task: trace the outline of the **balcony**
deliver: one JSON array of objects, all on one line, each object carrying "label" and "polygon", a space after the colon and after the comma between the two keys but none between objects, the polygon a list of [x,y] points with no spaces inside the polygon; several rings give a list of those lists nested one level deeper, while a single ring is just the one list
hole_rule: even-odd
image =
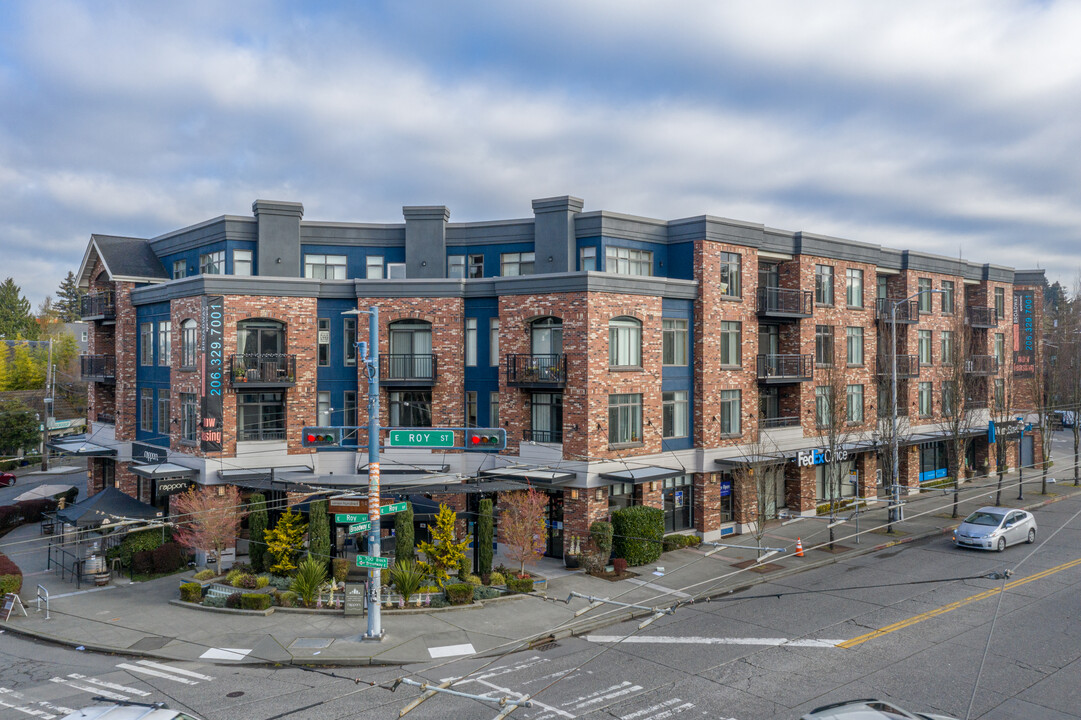
[{"label": "balcony", "polygon": [[253,429],[239,429],[237,439],[242,442],[271,441],[282,441],[286,440],[286,430],[283,428],[255,428]]},{"label": "balcony", "polygon": [[561,430],[540,430],[526,429],[522,431],[522,437],[524,441],[543,443],[562,443],[563,439]]},{"label": "balcony", "polygon": [[437,358],[431,354],[389,354],[379,356],[379,362],[380,384],[385,386],[402,387],[430,387],[435,384],[437,375]]},{"label": "balcony", "polygon": [[566,383],[567,371],[567,356],[563,354],[526,354],[516,355],[512,354],[506,356],[507,385],[512,387],[535,388],[563,387]]},{"label": "balcony", "polygon": [[966,401],[966,407],[968,410],[983,409],[987,409],[989,406],[989,401],[987,397],[982,397],[978,398],[968,398]]},{"label": "balcony", "polygon": [[813,374],[813,354],[771,354],[757,356],[756,376],[759,381],[766,384],[774,384],[800,382],[812,380]]},{"label": "balcony", "polygon": [[[917,355],[897,355],[897,378],[902,379],[919,378],[920,368]],[[892,364],[891,357],[887,356],[878,356],[876,359],[876,374],[879,376],[890,377],[892,373]]]},{"label": "balcony", "polygon": [[98,291],[86,295],[81,298],[81,320],[96,320],[115,321],[116,314],[115,303],[115,295],[113,291]]},{"label": "balcony", "polygon": [[89,382],[97,382],[115,384],[116,380],[115,357],[110,355],[82,355],[80,361],[81,378]]},{"label": "balcony", "polygon": [[889,324],[891,317],[891,310],[896,302],[896,319],[897,323],[914,324],[919,322],[918,300],[897,300],[886,298],[876,298],[876,320]]},{"label": "balcony", "polygon": [[296,355],[288,354],[241,354],[230,356],[228,374],[232,387],[238,390],[246,389],[291,387],[295,385],[296,371]]},{"label": "balcony", "polygon": [[998,374],[998,361],[996,357],[991,355],[972,355],[965,359],[964,369],[967,374],[977,376],[986,376]]},{"label": "balcony", "polygon": [[966,319],[970,327],[975,328],[994,328],[998,327],[998,319],[995,309],[990,307],[968,306],[966,309]]},{"label": "balcony", "polygon": [[759,428],[764,430],[793,427],[800,427],[800,418],[798,415],[787,417],[759,417],[758,422]]},{"label": "balcony", "polygon": [[813,313],[813,292],[791,289],[767,287],[761,287],[757,289],[756,309],[758,316],[780,319],[795,319],[811,317]]},{"label": "balcony", "polygon": [[111,425],[115,425],[115,415],[111,413],[99,412],[96,416],[96,422]]}]

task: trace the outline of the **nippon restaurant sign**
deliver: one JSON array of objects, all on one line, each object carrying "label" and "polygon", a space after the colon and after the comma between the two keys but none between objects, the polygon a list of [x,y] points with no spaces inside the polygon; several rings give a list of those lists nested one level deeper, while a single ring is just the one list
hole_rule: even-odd
[{"label": "nippon restaurant sign", "polygon": [[843,448],[832,451],[826,447],[822,449],[802,450],[798,452],[796,459],[798,467],[806,467],[832,463],[836,461],[841,462],[848,460],[849,454],[847,450]]}]

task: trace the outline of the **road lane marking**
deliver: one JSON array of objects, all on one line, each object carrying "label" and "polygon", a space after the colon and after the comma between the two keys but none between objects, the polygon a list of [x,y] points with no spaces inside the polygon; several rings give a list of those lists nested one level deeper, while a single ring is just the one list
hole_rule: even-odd
[{"label": "road lane marking", "polygon": [[133,672],[169,680],[189,685],[197,685],[199,681],[189,679],[146,667],[124,663],[116,665],[117,668]]},{"label": "road lane marking", "polygon": [[574,710],[580,710],[586,708],[592,705],[614,699],[643,689],[640,685],[633,685],[629,681],[624,681],[617,685],[598,691],[563,704],[565,707],[574,703]]},{"label": "road lane marking", "polygon": [[[553,713],[562,717],[573,719],[575,716],[558,708],[546,704],[531,697],[531,701],[534,705],[548,713]],[[510,696],[516,699],[520,699],[525,695],[507,688],[498,686],[485,680],[477,680],[478,684],[484,685],[493,690],[503,694],[505,696]],[[490,695],[490,693],[485,693],[485,695]]]},{"label": "road lane marking", "polygon": [[51,682],[67,686],[73,688],[95,695],[99,695],[113,700],[124,701],[130,700],[129,696],[105,690],[98,687],[81,685],[65,678],[55,677],[50,679]]},{"label": "road lane marking", "polygon": [[1003,591],[1012,589],[1033,581],[1041,579],[1076,566],[1081,565],[1081,558],[1045,570],[1028,577],[1010,582],[999,588],[994,588],[892,624],[866,634],[839,643],[838,647],[851,648],[868,641],[942,615],[972,603],[992,597]]},{"label": "road lane marking", "polygon": [[605,643],[673,644],[753,645],[826,648],[839,647],[843,641],[839,639],[797,639],[775,638],[712,638],[708,637],[640,636],[589,635],[585,639],[590,642]]},{"label": "road lane marking", "polygon": [[93,677],[89,677],[78,673],[70,673],[67,677],[94,685],[121,692],[127,692],[144,697],[150,696],[150,693],[142,690],[109,682],[104,681]]},{"label": "road lane marking", "polygon": [[200,680],[211,681],[214,679],[213,677],[177,667],[169,666],[146,660],[139,660],[136,664],[164,671],[182,675]]},{"label": "road lane marking", "polygon": [[662,720],[692,709],[695,707],[693,703],[688,702],[684,702],[679,698],[674,698],[648,708],[631,713],[627,715],[621,716],[620,720]]},{"label": "road lane marking", "polygon": [[38,705],[52,711],[56,711],[61,716],[65,716],[75,712],[75,709],[64,706],[54,705],[46,701],[38,700],[27,700],[23,694],[5,687],[0,687],[0,695],[8,695],[13,699],[25,701],[33,705]]}]

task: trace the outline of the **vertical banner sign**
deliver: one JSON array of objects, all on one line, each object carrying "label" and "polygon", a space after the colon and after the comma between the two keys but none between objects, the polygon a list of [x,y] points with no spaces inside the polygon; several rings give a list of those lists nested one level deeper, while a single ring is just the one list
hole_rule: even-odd
[{"label": "vertical banner sign", "polygon": [[222,440],[224,373],[223,355],[224,351],[224,300],[222,296],[207,296],[203,298],[202,319],[202,371],[203,381],[202,404],[202,417],[200,429],[201,451],[206,452],[220,452],[222,448]]},{"label": "vertical banner sign", "polygon": [[1013,330],[1014,347],[1013,370],[1014,377],[1021,378],[1030,378],[1034,377],[1035,351],[1035,344],[1034,290],[1015,290],[1013,298],[1014,305],[1013,310],[1014,323]]}]

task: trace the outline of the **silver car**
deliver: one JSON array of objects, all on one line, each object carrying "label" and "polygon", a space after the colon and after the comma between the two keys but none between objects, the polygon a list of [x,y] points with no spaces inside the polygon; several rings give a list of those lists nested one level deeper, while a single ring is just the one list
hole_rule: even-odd
[{"label": "silver car", "polygon": [[908,712],[888,702],[874,699],[862,699],[833,704],[817,708],[809,713],[802,716],[801,720],[957,720],[949,716],[924,713]]},{"label": "silver car", "polygon": [[953,541],[957,546],[1002,551],[1008,546],[1024,542],[1033,543],[1038,532],[1034,516],[1028,511],[989,506],[978,509],[966,518],[953,533]]}]

